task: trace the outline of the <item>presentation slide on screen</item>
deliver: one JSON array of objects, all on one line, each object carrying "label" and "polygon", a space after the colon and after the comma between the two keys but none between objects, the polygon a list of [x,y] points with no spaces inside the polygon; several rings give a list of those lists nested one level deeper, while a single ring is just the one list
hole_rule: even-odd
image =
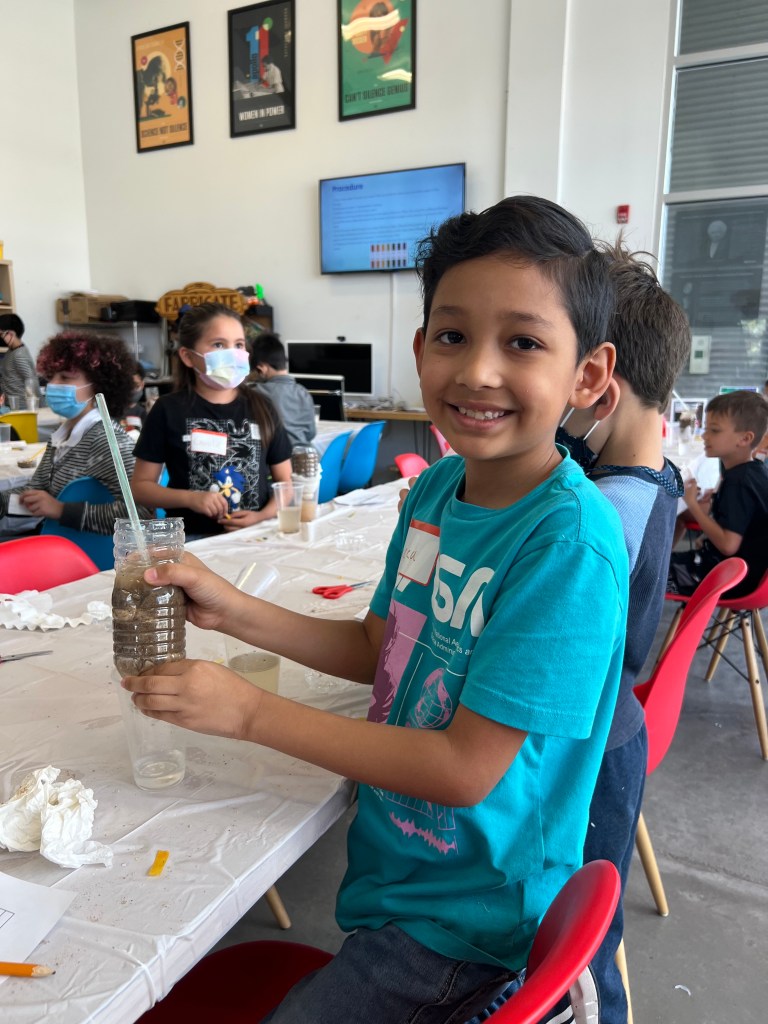
[{"label": "presentation slide on screen", "polygon": [[458,165],[328,180],[320,182],[321,230],[321,255],[323,272],[393,270],[413,268],[416,243],[433,228],[449,217],[463,212],[463,166]]}]

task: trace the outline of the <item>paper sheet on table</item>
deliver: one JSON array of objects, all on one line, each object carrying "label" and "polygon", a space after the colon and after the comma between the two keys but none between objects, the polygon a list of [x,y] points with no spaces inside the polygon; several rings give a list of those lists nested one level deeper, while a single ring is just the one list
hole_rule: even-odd
[{"label": "paper sheet on table", "polygon": [[[33,884],[0,872],[0,961],[24,962],[65,913],[75,896],[75,892]],[[5,976],[0,976],[0,984],[5,980]]]},{"label": "paper sheet on table", "polygon": [[370,490],[364,489],[356,489],[333,499],[335,505],[356,507],[360,506],[383,507],[398,505],[399,496],[397,492],[383,494],[375,489]]}]

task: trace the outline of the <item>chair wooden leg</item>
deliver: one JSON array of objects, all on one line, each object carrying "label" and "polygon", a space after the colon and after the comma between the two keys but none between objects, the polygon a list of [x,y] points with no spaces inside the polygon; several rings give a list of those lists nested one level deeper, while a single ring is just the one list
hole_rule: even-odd
[{"label": "chair wooden leg", "polygon": [[623,982],[627,1003],[628,1012],[627,1019],[628,1024],[633,1024],[633,1015],[627,965],[624,940],[622,940],[618,947],[615,957],[615,961]]},{"label": "chair wooden leg", "polygon": [[665,917],[670,913],[662,881],[648,831],[642,812],[639,817],[636,835],[636,845],[647,880],[659,915]]},{"label": "chair wooden leg", "polygon": [[271,886],[265,894],[265,898],[280,928],[286,930],[291,928],[291,922],[290,918],[275,886]]},{"label": "chair wooden leg", "polygon": [[747,615],[741,618],[741,629],[749,680],[750,689],[761,752],[763,759],[768,761],[768,728],[757,658],[754,645],[751,620],[751,616]]},{"label": "chair wooden leg", "polygon": [[713,678],[729,636],[729,631],[737,614],[727,609],[720,609],[717,613],[716,621],[713,625],[706,640],[710,644],[717,634],[715,630],[720,629],[720,633],[705,676],[705,681],[710,682]]},{"label": "chair wooden leg", "polygon": [[657,656],[656,665],[667,649],[677,629],[678,624],[683,612],[685,606],[681,602],[676,609]]},{"label": "chair wooden leg", "polygon": [[768,643],[766,640],[766,636],[759,609],[755,609],[752,613],[752,621],[755,635],[757,639],[763,665],[766,676],[768,679]]}]

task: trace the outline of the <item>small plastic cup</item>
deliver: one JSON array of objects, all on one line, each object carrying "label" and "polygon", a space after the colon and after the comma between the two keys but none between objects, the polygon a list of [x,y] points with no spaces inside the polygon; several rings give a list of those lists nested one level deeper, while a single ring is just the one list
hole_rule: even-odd
[{"label": "small plastic cup", "polygon": [[112,679],[118,691],[124,731],[127,741],[133,779],[136,786],[144,790],[160,790],[176,784],[184,778],[186,765],[186,751],[183,743],[184,735],[177,727],[166,722],[147,717],[133,703],[132,694],[120,685],[120,676],[115,672]]},{"label": "small plastic cup", "polygon": [[6,396],[6,401],[11,411],[19,411],[23,410],[23,401],[21,397],[17,396]]},{"label": "small plastic cup", "polygon": [[293,474],[293,483],[302,486],[302,497],[300,523],[306,523],[311,522],[315,519],[317,514],[318,496],[320,481],[320,474],[311,477],[301,476]]},{"label": "small plastic cup", "polygon": [[8,423],[0,423],[0,447],[9,447],[11,442],[11,425]]},{"label": "small plastic cup", "polygon": [[303,493],[303,485],[288,481],[273,483],[273,491],[275,495],[277,508],[278,528],[284,534],[294,534],[299,533],[300,528]]},{"label": "small plastic cup", "polygon": [[25,401],[27,411],[37,412],[39,408],[39,400],[37,396],[28,396]]},{"label": "small plastic cup", "polygon": [[281,662],[280,656],[258,648],[254,648],[230,655],[227,647],[228,656],[227,664],[230,669],[252,684],[273,693],[278,693]]}]

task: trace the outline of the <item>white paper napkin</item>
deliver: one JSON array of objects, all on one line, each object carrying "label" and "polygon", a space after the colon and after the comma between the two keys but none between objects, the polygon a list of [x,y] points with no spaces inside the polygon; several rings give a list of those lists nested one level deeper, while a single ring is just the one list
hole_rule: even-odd
[{"label": "white paper napkin", "polygon": [[75,626],[105,619],[111,616],[111,608],[103,601],[91,601],[87,603],[85,612],[76,618],[62,616],[51,612],[53,601],[52,595],[32,590],[13,595],[0,594],[0,626],[14,629],[37,629],[46,630],[62,628],[67,625]]},{"label": "white paper napkin", "polygon": [[39,851],[47,859],[63,867],[74,868],[87,864],[101,863],[108,867],[112,865],[113,853],[110,847],[91,840],[96,802],[92,790],[87,788],[78,780],[70,779],[62,783],[56,782],[61,770],[49,765],[26,776],[17,790],[6,803],[0,805],[0,848],[16,851]]}]

